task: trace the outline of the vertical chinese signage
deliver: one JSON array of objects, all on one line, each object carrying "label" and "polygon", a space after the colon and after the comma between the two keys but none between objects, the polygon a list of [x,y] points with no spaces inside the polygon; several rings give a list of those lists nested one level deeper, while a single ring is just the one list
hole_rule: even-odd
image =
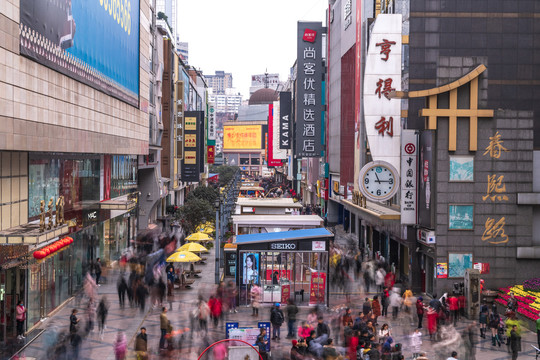
[{"label": "vertical chinese signage", "polygon": [[[509,241],[509,237],[505,232],[506,218],[505,216],[499,217],[493,216],[495,217],[488,216],[485,223],[481,240],[485,242],[486,241],[491,244],[504,244]],[[487,175],[487,180],[486,193],[482,198],[483,202],[490,203],[507,203],[509,200],[506,190],[504,175],[495,173]],[[494,161],[499,160],[505,153],[510,151],[503,144],[504,142],[501,135],[498,131],[490,138],[490,142],[482,156],[489,156]]]},{"label": "vertical chinese signage", "polygon": [[370,149],[373,159],[385,161],[393,165],[396,169],[400,169],[400,155],[399,151],[401,131],[401,99],[391,97],[393,92],[401,90],[402,27],[402,14],[382,14],[377,17],[371,33],[366,63],[366,68],[364,80],[364,91],[363,95],[366,132]]},{"label": "vertical chinese signage", "polygon": [[414,130],[402,130],[401,139],[401,224],[406,225],[411,225],[416,224],[417,206],[417,136]]},{"label": "vertical chinese signage", "polygon": [[313,271],[311,274],[310,291],[309,305],[325,304],[326,277],[326,273]]},{"label": "vertical chinese signage", "polygon": [[280,117],[279,126],[279,149],[291,149],[291,142],[290,138],[291,132],[291,94],[290,92],[280,92],[279,99],[279,119]]},{"label": "vertical chinese signage", "polygon": [[208,145],[207,148],[207,163],[210,164],[214,164],[215,162],[215,145]]},{"label": "vertical chinese signage", "polygon": [[322,136],[321,132],[322,99],[321,92],[323,71],[322,64],[322,24],[319,22],[298,22],[298,38],[297,69],[296,126],[296,153],[298,157],[320,157],[322,148]]},{"label": "vertical chinese signage", "polygon": [[215,108],[213,103],[209,103],[208,106],[208,132],[207,136],[208,140],[208,145],[215,145],[216,135],[216,117]]},{"label": "vertical chinese signage", "polygon": [[184,115],[184,158],[182,162],[181,180],[185,182],[199,182],[199,142],[201,142],[199,128],[201,127],[203,112],[199,111],[186,111]]},{"label": "vertical chinese signage", "polygon": [[176,84],[175,96],[176,100],[176,105],[175,103],[176,111],[176,156],[179,160],[183,158],[183,145],[184,141],[183,134],[184,104],[183,98],[184,94],[184,82],[179,80]]}]

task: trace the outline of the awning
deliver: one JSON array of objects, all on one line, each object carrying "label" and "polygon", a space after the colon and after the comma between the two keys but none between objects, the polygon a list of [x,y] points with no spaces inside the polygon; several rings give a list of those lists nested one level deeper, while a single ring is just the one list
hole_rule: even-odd
[{"label": "awning", "polygon": [[40,227],[38,222],[33,223],[29,223],[4,230],[0,232],[0,244],[38,244],[65,235],[69,233],[69,226],[66,224],[47,230],[40,232]]},{"label": "awning", "polygon": [[129,211],[135,208],[137,204],[136,200],[132,199],[113,199],[111,200],[107,200],[100,203],[100,208],[106,210],[118,210]]},{"label": "awning", "polygon": [[396,210],[390,209],[386,207],[370,201],[366,201],[366,207],[362,207],[351,202],[351,201],[342,199],[341,201],[344,206],[352,208],[360,211],[375,217],[382,220],[400,220],[401,216],[400,212]]}]

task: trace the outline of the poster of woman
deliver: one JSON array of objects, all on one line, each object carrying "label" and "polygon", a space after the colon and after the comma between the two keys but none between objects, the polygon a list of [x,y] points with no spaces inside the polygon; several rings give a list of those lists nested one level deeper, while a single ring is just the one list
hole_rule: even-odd
[{"label": "poster of woman", "polygon": [[259,284],[259,272],[258,268],[259,260],[259,254],[255,253],[243,253],[243,284]]}]

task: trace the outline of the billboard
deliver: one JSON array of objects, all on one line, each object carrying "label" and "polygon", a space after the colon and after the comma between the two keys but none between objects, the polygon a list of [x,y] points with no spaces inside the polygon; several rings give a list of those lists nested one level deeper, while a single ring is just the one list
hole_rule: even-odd
[{"label": "billboard", "polygon": [[201,136],[201,131],[204,131],[204,122],[203,124],[204,115],[204,111],[186,111],[184,114],[184,158],[182,161],[181,180],[185,182],[199,182],[201,155],[204,156],[201,149],[204,144],[204,136]]},{"label": "billboard", "polygon": [[224,126],[223,145],[223,149],[261,149],[262,142],[261,139],[261,125],[245,125],[243,126]]},{"label": "billboard", "polygon": [[134,106],[138,107],[139,83],[139,0],[104,0],[96,1],[74,0],[41,1],[29,0],[20,0],[20,53],[33,60]]},{"label": "billboard", "polygon": [[323,108],[322,87],[323,68],[322,63],[322,23],[318,22],[298,22],[297,45],[297,88],[296,107],[297,111],[296,120],[296,154],[299,158],[304,157],[320,157],[322,149],[322,112]]},{"label": "billboard", "polygon": [[242,261],[243,273],[243,284],[259,284],[259,253],[244,253]]},{"label": "billboard", "polygon": [[275,140],[278,135],[278,131],[277,122],[274,117],[274,109],[273,104],[269,104],[268,129],[268,139],[266,144],[267,162],[267,166],[281,166],[282,164],[280,160],[276,158],[275,153],[276,147],[277,143]]}]

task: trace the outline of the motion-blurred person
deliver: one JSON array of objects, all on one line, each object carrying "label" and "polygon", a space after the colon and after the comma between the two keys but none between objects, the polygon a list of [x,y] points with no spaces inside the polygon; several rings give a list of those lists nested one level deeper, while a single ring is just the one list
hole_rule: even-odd
[{"label": "motion-blurred person", "polygon": [[166,307],[162,307],[162,311],[160,315],[160,328],[161,334],[159,344],[159,349],[161,350],[165,349],[166,333],[167,335],[170,326],[170,322],[167,316],[167,309]]},{"label": "motion-blurred person", "polygon": [[261,293],[262,295],[262,290],[257,284],[253,284],[250,291],[251,298],[252,312],[252,316],[258,316],[259,312]]},{"label": "motion-blurred person", "polygon": [[438,314],[436,310],[430,305],[428,308],[427,312],[428,330],[430,338],[430,339],[434,339],[436,335],[437,331],[437,324]]},{"label": "motion-blurred person", "polygon": [[416,305],[416,311],[418,319],[418,328],[420,329],[422,328],[422,324],[424,313],[424,308],[423,299],[421,296],[417,298]]},{"label": "motion-blurred person", "polygon": [[218,327],[217,326],[221,317],[222,311],[222,305],[220,299],[212,295],[208,301],[208,305],[210,309],[210,315],[214,325],[214,327]]},{"label": "motion-blurred person", "polygon": [[118,331],[116,339],[114,343],[113,342],[113,347],[115,355],[115,360],[123,360],[126,358],[127,348],[127,342],[125,334],[121,331]]},{"label": "motion-blurred person", "polygon": [[77,309],[73,309],[71,314],[70,317],[70,333],[72,334],[77,332],[78,330],[78,324],[80,320],[77,316],[78,311]]},{"label": "motion-blurred person", "polygon": [[86,334],[87,334],[94,331],[94,327],[96,315],[96,306],[93,300],[89,300],[86,309],[87,320],[86,327]]},{"label": "motion-blurred person", "polygon": [[486,337],[487,323],[488,323],[489,309],[487,305],[483,304],[480,309],[479,317],[480,331],[480,337],[485,339]]},{"label": "motion-blurred person", "polygon": [[498,330],[500,323],[500,315],[498,314],[496,305],[494,303],[494,305],[491,312],[489,316],[488,325],[491,331],[491,334],[492,346],[496,346],[498,344],[499,348],[501,346],[501,342],[498,336]]},{"label": "motion-blurred person", "polygon": [[280,308],[280,303],[275,303],[271,311],[270,321],[272,325],[272,340],[280,340],[280,329],[284,321],[284,316],[282,311]]},{"label": "motion-blurred person", "polygon": [[287,337],[287,339],[291,339],[294,338],[294,330],[298,312],[298,308],[291,297],[288,300],[287,308],[286,306],[288,332]]},{"label": "motion-blurred person", "polygon": [[108,313],[108,303],[106,297],[107,296],[103,296],[98,306],[97,311],[98,325],[99,333],[102,340],[103,338],[105,324]]},{"label": "motion-blurred person", "polygon": [[422,333],[421,333],[419,328],[416,328],[410,336],[410,350],[412,351],[413,355],[413,359],[415,359],[421,355],[422,337]]},{"label": "motion-blurred person", "polygon": [[374,325],[378,325],[378,317],[381,316],[381,305],[378,299],[378,295],[375,295],[371,303],[373,319],[374,321]]},{"label": "motion-blurred person", "polygon": [[128,287],[125,279],[123,275],[121,273],[120,275],[117,284],[117,289],[120,307],[120,308],[124,308],[125,304],[125,296],[128,289]]},{"label": "motion-blurred person", "polygon": [[402,303],[402,299],[397,292],[393,291],[392,292],[390,296],[390,305],[392,308],[392,320],[396,320]]}]

